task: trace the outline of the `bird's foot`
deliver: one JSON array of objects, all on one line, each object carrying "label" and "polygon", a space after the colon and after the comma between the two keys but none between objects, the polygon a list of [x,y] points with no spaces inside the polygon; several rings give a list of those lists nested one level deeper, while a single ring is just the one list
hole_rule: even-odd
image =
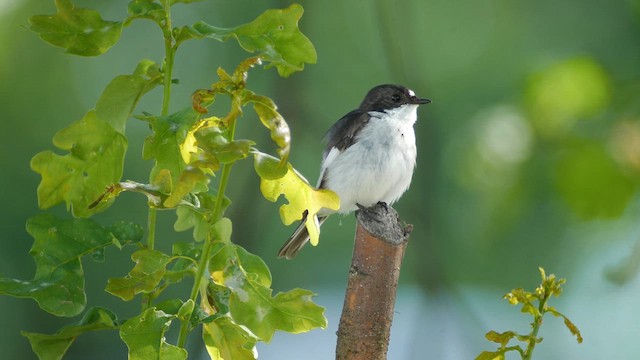
[{"label": "bird's foot", "polygon": [[376,204],[369,207],[364,206],[360,204],[356,203],[356,205],[359,209],[358,211],[369,218],[379,223],[383,223],[385,217],[389,211],[389,205],[381,201]]}]

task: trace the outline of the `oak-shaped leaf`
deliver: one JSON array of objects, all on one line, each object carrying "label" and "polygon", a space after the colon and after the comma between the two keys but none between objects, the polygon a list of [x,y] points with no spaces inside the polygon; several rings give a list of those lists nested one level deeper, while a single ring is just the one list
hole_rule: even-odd
[{"label": "oak-shaped leaf", "polygon": [[111,330],[117,329],[117,318],[115,314],[106,308],[98,307],[93,307],[87,311],[80,321],[62,328],[54,334],[45,334],[25,332],[20,333],[24,336],[27,337],[31,345],[32,349],[37,355],[39,359],[61,359],[77,337],[90,331]]},{"label": "oak-shaped leaf", "polygon": [[193,166],[187,166],[182,172],[176,182],[169,197],[164,201],[163,205],[168,208],[172,208],[179,205],[185,197],[190,196],[192,192],[197,193],[206,192],[208,189],[209,177],[200,169]]},{"label": "oak-shaped leaf", "polygon": [[130,22],[136,19],[148,19],[153,21],[158,24],[162,24],[162,22],[166,17],[166,12],[163,6],[155,0],[132,0],[128,5],[128,11],[129,17],[126,19],[125,24],[126,25],[130,24]]},{"label": "oak-shaped leaf", "polygon": [[157,117],[155,116],[149,116],[141,117],[141,119],[149,122],[153,132],[144,142],[143,151],[144,160],[155,159],[155,165],[152,169],[150,179],[153,183],[161,170],[166,169],[170,174],[173,185],[176,184],[186,165],[183,159],[180,151],[180,147],[184,142],[188,133],[200,115],[191,108],[188,108],[166,116]]},{"label": "oak-shaped leaf", "polygon": [[[212,212],[216,199],[215,195],[208,193],[200,193],[195,195],[198,198],[199,206],[192,206],[182,205],[178,206],[176,211],[177,219],[174,225],[174,231],[185,231],[193,228],[193,240],[200,241],[204,240],[210,231],[211,225],[217,220],[212,218]],[[226,196],[222,201],[221,213],[223,214],[225,210],[231,203],[231,202]]]},{"label": "oak-shaped leaf", "polygon": [[517,334],[513,331],[506,331],[501,333],[491,330],[485,334],[485,338],[490,341],[500,344],[503,347],[507,345],[511,339],[517,336]]},{"label": "oak-shaped leaf", "polygon": [[103,193],[105,188],[121,179],[123,171],[123,164],[128,140],[107,123],[101,120],[96,116],[96,112],[92,110],[81,119],[61,130],[54,136],[53,141],[57,148],[69,151],[67,155],[60,155],[48,150],[36,154],[32,159],[30,164],[32,169],[40,174],[42,178],[37,190],[39,208],[46,209],[64,201],[68,209],[71,209],[74,216],[86,217],[98,211],[100,207],[89,209],[90,205]]},{"label": "oak-shaped leaf", "polygon": [[125,153],[127,148],[127,140],[124,134],[126,122],[142,95],[157,85],[160,77],[156,64],[148,60],[142,60],[132,75],[122,75],[115,78],[108,84],[99,99],[95,110],[91,110],[81,119],[54,134],[53,143],[58,148],[69,152],[63,156],[49,150],[38,153],[31,159],[31,168],[42,176],[37,192],[40,209],[47,209],[63,201],[75,216],[86,217],[105,209],[110,202],[103,202],[98,206],[92,206],[106,188],[119,181],[122,176]]},{"label": "oak-shaped leaf", "polygon": [[317,55],[312,43],[298,28],[298,23],[303,13],[302,5],[293,4],[286,9],[271,9],[266,11],[251,22],[234,28],[219,28],[200,21],[193,25],[191,32],[183,31],[183,36],[187,39],[187,34],[193,38],[198,37],[205,37],[221,41],[225,41],[231,38],[235,38],[243,49],[252,53],[257,52],[261,59],[269,63],[267,67],[275,66],[281,76],[286,77],[297,71],[303,70],[305,63],[316,63]]},{"label": "oak-shaped leaf", "polygon": [[257,173],[261,176],[260,188],[263,195],[267,200],[274,202],[283,194],[289,202],[280,207],[280,213],[282,221],[285,225],[289,225],[298,220],[302,219],[304,211],[308,211],[305,224],[310,236],[310,244],[317,245],[319,238],[319,227],[317,223],[314,219],[315,215],[323,208],[334,210],[338,210],[340,206],[339,196],[332,191],[327,189],[314,189],[289,163],[287,166],[287,171],[285,175],[276,179],[270,179],[262,175],[266,173],[270,175],[270,171],[264,169],[272,166],[279,161],[273,158],[269,160],[268,156],[264,154],[260,154],[261,160],[260,164],[256,161],[255,165]]},{"label": "oak-shaped leaf", "polygon": [[203,338],[208,354],[212,360],[223,360],[227,359],[240,360],[253,360],[257,358],[257,353],[255,350],[256,339],[248,333],[241,327],[233,322],[228,316],[220,316],[209,322],[203,324]]},{"label": "oak-shaped leaf", "polygon": [[230,242],[221,246],[209,263],[213,281],[230,289],[229,309],[235,323],[246,326],[252,333],[265,342],[269,342],[276,330],[286,331],[292,333],[299,333],[308,331],[318,327],[325,328],[328,322],[323,314],[324,309],[312,302],[313,293],[307,290],[296,289],[273,296],[271,287],[271,277],[268,267],[258,256],[249,253],[241,247]]},{"label": "oak-shaped leaf", "polygon": [[197,260],[201,256],[202,246],[203,245],[192,242],[175,242],[172,247],[172,253],[174,260],[171,265],[166,271],[163,278],[166,284],[178,283],[188,276],[195,276],[197,264]]},{"label": "oak-shaped leaf", "polygon": [[[86,304],[86,296],[84,290],[84,275],[80,257],[102,251],[104,247],[114,244],[117,240],[112,232],[93,221],[89,219],[60,219],[50,214],[40,214],[28,219],[26,227],[28,232],[35,240],[30,252],[36,263],[36,271],[33,279],[24,281],[15,279],[0,278],[0,293],[18,297],[26,297],[33,298],[42,309],[57,316],[75,316],[83,310]],[[129,225],[133,228],[129,231],[124,231],[125,223],[120,223],[118,227],[122,233],[137,237],[143,237],[137,226]]]},{"label": "oak-shaped leaf", "polygon": [[221,164],[229,164],[245,158],[250,155],[251,147],[256,144],[252,140],[241,139],[229,140],[230,136],[228,129],[222,123],[222,119],[215,117],[210,117],[199,121],[188,132],[184,141],[180,146],[180,152],[185,163],[200,168],[210,174],[218,170]]},{"label": "oak-shaped leaf", "polygon": [[124,341],[128,348],[128,359],[133,360],[164,359],[169,360],[182,360],[187,358],[187,353],[185,349],[170,344],[165,341],[165,334],[169,327],[171,322],[176,316],[159,311],[154,308],[150,308],[142,313],[126,321],[120,328],[120,337]]},{"label": "oak-shaped leaf", "polygon": [[52,45],[66,49],[67,53],[84,56],[96,56],[105,52],[118,42],[120,37],[123,23],[118,21],[104,21],[97,11],[83,8],[77,8],[68,0],[55,0],[57,15],[36,15],[29,18],[30,29],[38,34],[43,40]]},{"label": "oak-shaped leaf", "polygon": [[96,115],[102,120],[108,123],[118,132],[124,134],[127,120],[131,117],[132,112],[142,96],[157,86],[162,82],[163,76],[159,68],[158,64],[150,60],[141,60],[132,74],[128,75],[119,75],[112,79],[102,93],[96,105]]},{"label": "oak-shaped leaf", "polygon": [[135,263],[135,266],[125,277],[109,279],[105,290],[113,295],[117,296],[126,301],[132,300],[138,293],[149,293],[155,290],[164,277],[167,265],[171,259],[168,255],[156,250],[147,249],[143,249],[135,252],[130,256]]}]

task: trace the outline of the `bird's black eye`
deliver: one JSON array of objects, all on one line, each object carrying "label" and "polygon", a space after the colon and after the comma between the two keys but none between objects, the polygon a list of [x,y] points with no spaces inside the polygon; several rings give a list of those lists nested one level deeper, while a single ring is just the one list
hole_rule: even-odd
[{"label": "bird's black eye", "polygon": [[392,101],[393,101],[397,103],[398,101],[399,103],[401,99],[400,95],[396,94],[395,94],[391,96]]}]

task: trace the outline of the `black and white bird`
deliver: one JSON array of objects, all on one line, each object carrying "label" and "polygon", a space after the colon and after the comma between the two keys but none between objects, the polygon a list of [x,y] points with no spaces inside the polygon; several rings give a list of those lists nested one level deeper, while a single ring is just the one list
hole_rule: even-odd
[{"label": "black and white bird", "polygon": [[[413,126],[417,119],[417,109],[419,105],[430,103],[428,99],[418,98],[414,92],[403,86],[386,84],[377,86],[370,90],[358,108],[350,112],[337,121],[328,131],[325,138],[327,144],[324,152],[317,188],[333,190],[340,197],[340,207],[337,213],[346,214],[356,210],[359,206],[369,207],[381,202],[391,205],[398,200],[410,185],[416,162],[416,141]],[[304,223],[307,211],[305,217],[296,230],[280,250],[277,256],[292,259],[309,240],[309,235]],[[317,215],[317,224],[321,225],[333,211],[323,208]]]}]

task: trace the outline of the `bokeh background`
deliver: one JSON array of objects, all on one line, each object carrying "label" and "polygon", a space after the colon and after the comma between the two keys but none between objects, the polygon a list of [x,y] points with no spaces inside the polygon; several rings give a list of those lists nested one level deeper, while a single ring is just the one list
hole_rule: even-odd
[{"label": "bokeh background", "polygon": [[[368,89],[380,83],[401,83],[434,102],[420,109],[417,125],[418,163],[412,186],[396,207],[404,220],[415,225],[403,266],[389,359],[472,359],[483,350],[495,349],[483,336],[489,329],[528,331],[529,319],[500,297],[515,286],[533,290],[539,281],[538,266],[567,279],[564,295],[552,302],[581,328],[585,341],[579,346],[559,319],[547,318],[540,334],[544,339],[534,354],[537,359],[636,359],[640,354],[640,280],[637,275],[640,265],[640,8],[639,0],[442,1],[350,1],[301,1],[306,11],[299,25],[318,50],[318,63],[284,80],[273,70],[252,70],[248,86],[274,99],[291,127],[293,139],[292,164],[312,182],[318,175],[323,134],[334,121],[357,106]],[[0,235],[0,276],[30,279],[35,268],[28,254],[32,241],[23,227],[27,218],[39,212],[35,191],[40,178],[29,167],[29,159],[39,151],[52,148],[52,134],[92,108],[106,84],[114,75],[131,73],[140,58],[162,61],[161,35],[151,22],[137,21],[124,31],[119,43],[100,58],[79,58],[43,43],[28,28],[28,16],[56,12],[52,0],[0,0]],[[262,359],[331,359],[334,353],[335,337],[350,260],[355,223],[353,216],[335,217],[324,224],[320,246],[306,249],[293,261],[276,260],[276,252],[293,229],[280,224],[278,205],[263,200],[250,159],[234,167],[229,195],[233,202],[227,213],[234,222],[234,241],[263,258],[272,270],[275,290],[305,287],[318,293],[317,302],[326,307],[330,328],[299,335],[277,334],[272,343],[258,347]],[[174,76],[180,80],[172,98],[172,111],[188,106],[192,90],[212,84],[218,65],[230,71],[248,55],[233,42],[189,41],[179,50]],[[35,359],[20,331],[52,332],[76,319],[58,319],[40,310],[33,301],[0,296],[0,359]],[[267,8],[289,6],[287,1],[207,0],[187,6],[177,5],[173,12],[176,26],[201,20],[226,28],[250,21]],[[124,318],[138,311],[137,303],[125,304],[103,291],[108,276],[123,276],[130,267],[130,250],[108,250],[106,264],[84,259],[89,305],[106,305]],[[84,335],[70,349],[68,359],[125,359],[126,347],[113,332]],[[132,118],[127,129],[130,142],[124,178],[145,183],[151,163],[140,160],[142,144],[149,131],[145,123]],[[145,198],[135,194],[123,194],[110,209],[94,218],[105,224],[123,218],[146,224]],[[255,139],[263,150],[273,150],[268,133],[248,110],[237,131],[240,137]],[[77,6],[99,9],[106,20],[124,19],[127,1],[74,0]],[[189,240],[190,233],[173,233],[174,213],[159,214],[158,243],[166,250],[176,240]],[[159,88],[143,99],[136,111],[159,112],[161,96]],[[191,355],[203,352],[194,333]],[[62,205],[49,211],[68,217]],[[174,295],[184,295],[191,284],[184,284]]]}]

